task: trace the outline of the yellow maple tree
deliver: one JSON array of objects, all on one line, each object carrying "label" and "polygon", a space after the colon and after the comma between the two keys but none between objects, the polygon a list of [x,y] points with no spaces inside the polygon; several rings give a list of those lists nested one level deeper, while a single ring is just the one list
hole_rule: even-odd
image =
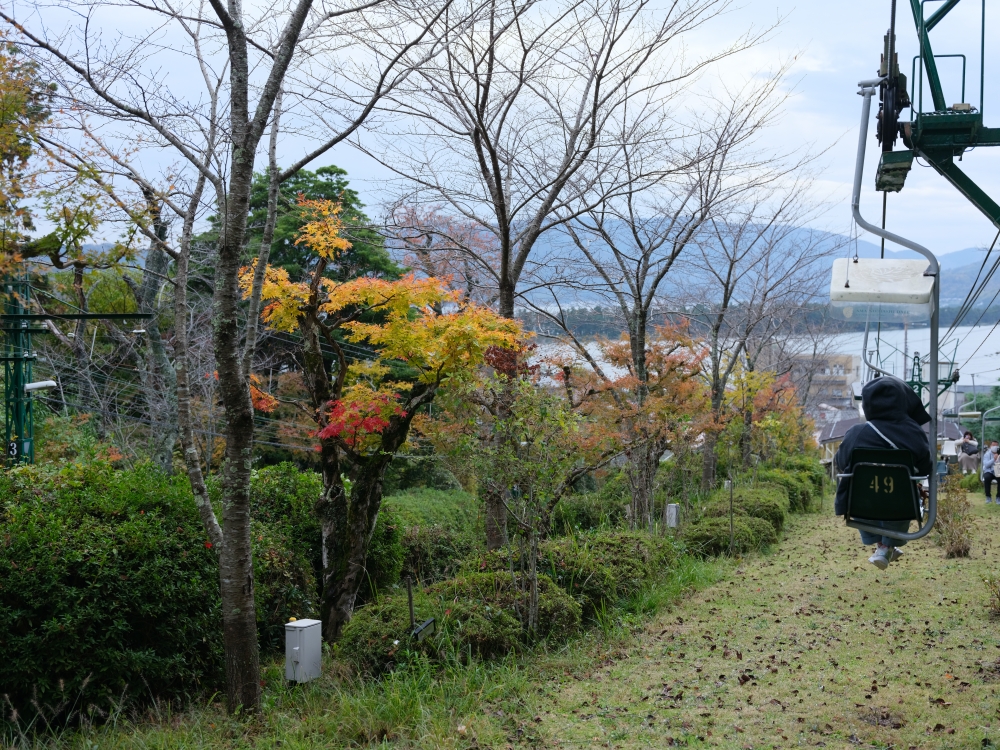
[{"label": "yellow maple tree", "polygon": [[[340,282],[322,275],[325,267],[351,246],[340,234],[343,229],[339,207],[329,201],[299,199],[311,218],[303,227],[296,243],[304,244],[322,260],[309,278],[295,282],[283,268],[267,267],[261,291],[261,319],[269,329],[286,333],[301,332],[304,325],[320,328],[330,346],[339,352],[338,340],[361,345],[372,351],[376,363],[350,364],[335,385],[327,403],[314,405],[318,410],[318,436],[322,439],[339,439],[352,451],[374,448],[391,417],[405,414],[405,393],[412,383],[391,378],[388,362],[404,363],[413,370],[413,380],[435,389],[447,380],[464,377],[480,365],[490,347],[516,348],[523,336],[519,324],[462,298],[448,286],[448,280],[410,275],[396,280],[362,277]],[[251,294],[255,264],[242,269],[240,281],[245,297]]]}]

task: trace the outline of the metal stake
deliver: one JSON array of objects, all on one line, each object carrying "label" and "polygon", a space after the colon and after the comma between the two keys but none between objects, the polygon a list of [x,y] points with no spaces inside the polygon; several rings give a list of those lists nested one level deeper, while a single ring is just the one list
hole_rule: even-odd
[{"label": "metal stake", "polygon": [[407,578],[407,590],[411,633],[415,628],[415,620],[412,587],[412,579],[409,575]]}]

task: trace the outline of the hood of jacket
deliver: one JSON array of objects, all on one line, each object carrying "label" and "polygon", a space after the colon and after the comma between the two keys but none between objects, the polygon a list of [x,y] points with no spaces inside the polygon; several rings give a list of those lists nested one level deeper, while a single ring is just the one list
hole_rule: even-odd
[{"label": "hood of jacket", "polygon": [[867,420],[879,420],[898,421],[904,416],[914,420],[919,426],[930,422],[930,417],[917,394],[901,379],[890,376],[882,376],[865,384],[862,391],[862,406]]}]

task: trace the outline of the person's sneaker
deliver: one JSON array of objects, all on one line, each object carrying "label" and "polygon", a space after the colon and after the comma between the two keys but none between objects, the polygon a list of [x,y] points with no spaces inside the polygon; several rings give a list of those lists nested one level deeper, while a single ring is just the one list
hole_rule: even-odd
[{"label": "person's sneaker", "polygon": [[888,566],[890,561],[889,557],[890,553],[890,548],[879,545],[876,549],[876,552],[869,558],[869,562],[881,570],[885,570]]},{"label": "person's sneaker", "polygon": [[895,562],[900,559],[904,555],[903,551],[896,547],[892,547],[887,556],[890,563]]}]

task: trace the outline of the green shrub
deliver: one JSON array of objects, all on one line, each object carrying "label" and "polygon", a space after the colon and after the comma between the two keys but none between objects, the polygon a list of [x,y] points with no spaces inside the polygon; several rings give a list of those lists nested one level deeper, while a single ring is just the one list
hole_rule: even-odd
[{"label": "green shrub", "polygon": [[797,455],[791,454],[783,457],[776,462],[779,468],[801,475],[809,481],[814,492],[819,497],[822,493],[826,477],[826,472],[818,458],[807,455]]},{"label": "green shrub", "polygon": [[418,489],[383,499],[383,509],[394,514],[401,528],[402,562],[402,576],[412,576],[416,581],[430,582],[454,575],[463,559],[475,553],[484,546],[484,533],[476,498],[467,492]]},{"label": "green shrub", "polygon": [[34,693],[50,718],[72,709],[103,712],[120,700],[178,699],[198,691],[218,687],[222,666],[221,616],[218,593],[218,564],[209,546],[185,477],[169,478],[148,466],[117,472],[106,464],[95,463],[84,466],[70,465],[60,471],[28,466],[0,473],[0,652],[0,688],[23,717],[32,717]]},{"label": "green shrub", "polygon": [[[471,644],[474,653],[486,657],[503,655],[512,649],[505,644],[494,643],[487,630],[470,630],[469,625],[473,614],[487,622],[493,619],[492,611],[497,609],[515,618],[521,625],[526,625],[526,582],[519,576],[513,576],[506,572],[500,573],[468,573],[442,582],[429,588],[429,594],[439,600],[447,608],[443,619],[445,632],[451,630],[453,640],[457,637],[463,647],[457,650],[463,650]],[[580,606],[547,576],[540,573],[538,577],[539,601],[535,637],[546,638],[554,634],[562,640],[579,630],[581,612]]]},{"label": "green shrub", "polygon": [[[258,621],[262,628],[262,645],[282,649],[284,640],[283,625],[288,616],[306,616],[315,613],[315,602],[318,598],[322,573],[322,527],[314,512],[323,490],[321,474],[299,468],[294,464],[285,462],[253,471],[251,475],[251,513],[255,521],[265,524],[270,531],[258,543],[269,540],[269,546],[261,551],[269,557],[271,564],[266,583],[276,585],[281,593],[272,593],[270,584],[264,593],[267,598],[263,604],[258,600]],[[382,508],[370,541],[366,561],[366,574],[359,591],[359,602],[370,600],[376,591],[398,582],[403,562],[404,550],[402,545],[403,529],[400,520],[391,508]],[[306,560],[312,568],[310,577],[297,568],[300,560]],[[255,574],[259,588],[261,581],[255,559]],[[255,530],[259,538],[263,533]],[[271,543],[280,540],[277,546]]]},{"label": "green shrub", "polygon": [[629,505],[631,498],[631,487],[626,472],[620,469],[618,472],[610,475],[604,482],[598,491],[602,503],[609,505],[616,504],[620,509],[620,513],[624,518],[625,508]]},{"label": "green shrub", "polygon": [[[765,520],[771,524],[775,532],[780,532],[783,528],[789,504],[784,488],[776,485],[759,485],[753,488],[742,487],[733,489],[733,513]],[[704,515],[708,517],[729,517],[729,493],[723,489],[714,493],[704,510]]]},{"label": "green shrub", "polygon": [[253,520],[251,529],[252,537],[256,617],[259,641],[263,651],[284,651],[284,625],[290,617],[315,617],[318,613],[318,589],[312,565],[286,527],[280,524]]},{"label": "green shrub", "polygon": [[786,487],[780,484],[762,481],[758,480],[752,487],[753,490],[764,494],[778,503],[782,506],[786,513],[791,511],[792,505],[790,497]]},{"label": "green shrub", "polygon": [[761,483],[775,484],[784,487],[789,498],[791,510],[799,512],[808,511],[812,506],[814,494],[813,486],[809,479],[800,474],[776,468],[762,468],[757,473],[757,481]]},{"label": "green shrub", "polygon": [[250,496],[252,518],[273,527],[282,526],[287,532],[285,539],[294,545],[296,552],[306,558],[312,567],[314,578],[318,580],[322,573],[322,537],[321,526],[313,511],[322,494],[322,478],[317,472],[300,470],[295,464],[285,462],[255,470],[251,473]]},{"label": "green shrub", "polygon": [[978,472],[974,472],[961,477],[960,485],[965,491],[973,492],[983,489],[983,482]]},{"label": "green shrub", "polygon": [[[524,595],[520,590],[521,580],[516,581],[507,573],[486,572],[466,574],[414,592],[414,605],[418,623],[433,616],[436,621],[436,632],[421,642],[409,641],[409,614],[406,594],[400,592],[359,609],[346,626],[337,647],[343,657],[363,672],[380,674],[418,651],[434,661],[473,656],[484,659],[496,658],[518,650],[527,642],[523,625]],[[544,575],[539,575],[539,611],[537,637],[564,640],[580,629],[580,606]]]},{"label": "green shrub", "polygon": [[[671,568],[677,560],[678,547],[672,538],[653,537],[641,532],[604,531],[543,540],[539,546],[538,570],[547,575],[582,605],[584,617],[590,618],[606,604],[614,604],[644,587]],[[506,549],[482,554],[467,561],[466,569],[501,573],[510,570],[512,550]]]},{"label": "green shrub", "polygon": [[403,544],[404,532],[401,519],[391,506],[387,506],[383,502],[370,540],[366,557],[366,574],[359,593],[359,604],[377,597],[378,593],[390,587],[399,581],[404,562],[405,549]]},{"label": "green shrub", "polygon": [[589,492],[564,496],[554,508],[551,524],[553,533],[568,533],[587,531],[618,526],[624,521],[628,500],[623,500],[616,493]]},{"label": "green shrub", "polygon": [[[684,528],[682,536],[689,550],[697,554],[712,556],[728,553],[730,545],[730,521],[728,517],[706,517]],[[771,524],[766,520],[743,515],[735,515],[733,519],[734,542],[733,553],[739,555],[758,549],[777,541],[777,534]]]},{"label": "green shrub", "polygon": [[745,520],[753,534],[755,548],[760,549],[772,545],[778,541],[778,533],[770,522],[766,519],[750,516]]},{"label": "green shrub", "polygon": [[677,546],[672,538],[655,537],[639,532],[618,531],[587,534],[546,540],[540,544],[538,566],[569,593],[581,602],[585,616],[591,617],[602,608],[602,604],[614,603],[636,592],[673,567],[677,558]]}]

